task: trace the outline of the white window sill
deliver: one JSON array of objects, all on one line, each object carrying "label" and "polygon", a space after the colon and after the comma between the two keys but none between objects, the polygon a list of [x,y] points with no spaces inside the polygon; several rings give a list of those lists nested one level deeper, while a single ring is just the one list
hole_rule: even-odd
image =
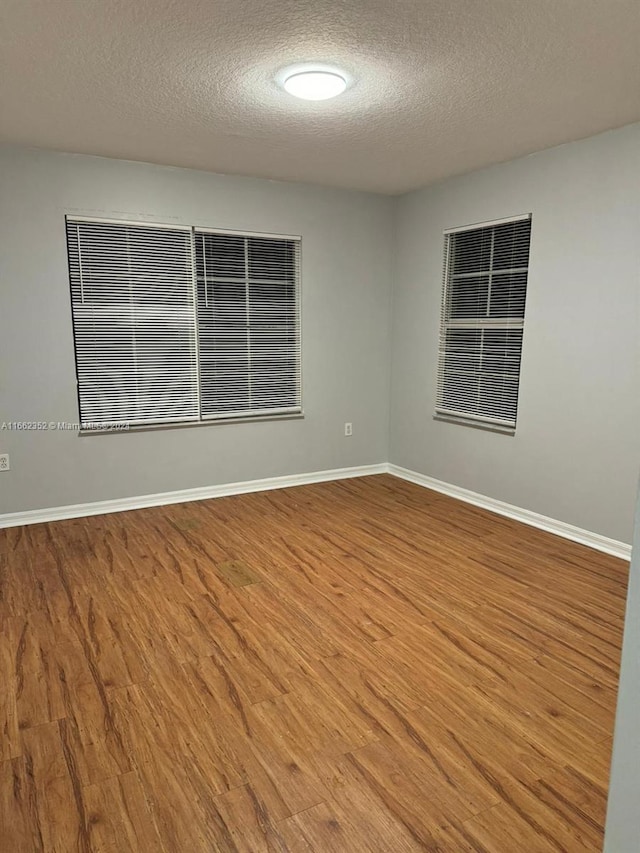
[{"label": "white window sill", "polygon": [[78,433],[78,437],[84,437],[98,435],[105,435],[128,434],[136,432],[144,432],[160,430],[208,427],[219,425],[239,424],[304,419],[304,412],[270,415],[248,416],[221,418],[212,418],[207,420],[197,421],[176,422],[172,423],[140,424],[133,425],[126,429],[119,428],[91,429],[81,429]]},{"label": "white window sill", "polygon": [[515,434],[515,427],[507,426],[479,420],[442,414],[435,414],[433,417],[434,420],[461,426],[466,426],[482,430],[489,431],[512,436]]}]

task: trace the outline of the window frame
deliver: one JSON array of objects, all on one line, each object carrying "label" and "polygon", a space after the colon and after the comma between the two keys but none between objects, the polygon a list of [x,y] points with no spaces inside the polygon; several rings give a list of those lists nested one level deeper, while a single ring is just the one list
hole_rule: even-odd
[{"label": "window frame", "polygon": [[[459,318],[452,321],[449,312],[452,284],[452,277],[450,270],[452,259],[452,236],[507,224],[528,221],[532,223],[532,213],[516,215],[443,230],[443,275],[441,291],[441,307],[439,320],[436,383],[436,402],[433,416],[434,420],[510,435],[515,435],[517,425],[526,307],[530,261],[531,232],[530,231],[526,270],[527,278],[522,318]],[[516,411],[514,420],[499,418],[454,410],[439,405],[440,395],[445,388],[444,377],[447,347],[445,343],[447,332],[454,329],[485,330],[503,330],[512,329],[522,332],[522,339],[519,350],[520,356],[518,365],[516,399]],[[491,260],[488,273],[490,282],[493,275],[493,248],[496,231],[492,231],[492,241]],[[513,268],[507,272],[521,271],[525,268]]]},{"label": "window frame", "polygon": [[[296,235],[213,227],[206,225],[175,223],[153,220],[137,220],[89,216],[67,211],[64,216],[65,245],[68,267],[68,282],[70,303],[77,405],[78,409],[78,435],[82,437],[93,435],[204,427],[208,426],[304,419],[303,344],[302,313],[302,235]],[[167,422],[158,421],[130,424],[125,427],[109,426],[98,428],[82,425],[81,414],[80,384],[78,374],[78,353],[74,318],[71,271],[67,232],[70,223],[75,224],[88,223],[177,230],[190,233],[193,303],[195,330],[199,419]],[[230,413],[226,415],[203,417],[200,401],[201,389],[198,309],[198,279],[195,242],[198,233],[204,233],[270,240],[292,241],[296,243],[296,272],[294,281],[295,299],[295,326],[297,334],[297,365],[299,410],[264,412],[255,415]]]}]

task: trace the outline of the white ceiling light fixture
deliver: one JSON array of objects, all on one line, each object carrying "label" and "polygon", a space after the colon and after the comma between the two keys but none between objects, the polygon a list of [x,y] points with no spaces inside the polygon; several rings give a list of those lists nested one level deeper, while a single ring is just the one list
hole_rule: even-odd
[{"label": "white ceiling light fixture", "polygon": [[296,70],[286,76],[283,82],[283,87],[289,94],[302,99],[314,101],[328,100],[343,93],[347,87],[346,77],[338,71],[313,68]]}]

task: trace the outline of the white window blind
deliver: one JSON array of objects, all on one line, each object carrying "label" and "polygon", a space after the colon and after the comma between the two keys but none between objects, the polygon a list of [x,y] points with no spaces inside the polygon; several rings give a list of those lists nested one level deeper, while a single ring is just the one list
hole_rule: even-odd
[{"label": "white window blind", "polygon": [[457,230],[445,234],[443,295],[440,328],[436,414],[456,420],[489,424],[510,431],[514,431],[516,423],[530,244],[531,216]]},{"label": "white window blind", "polygon": [[191,234],[188,230],[67,219],[67,235],[81,427],[89,428],[101,425],[135,424],[191,421],[198,419],[198,387]]},{"label": "white window blind", "polygon": [[299,279],[299,241],[196,230],[195,237],[198,289],[198,326],[200,359],[202,418],[221,418],[231,413],[251,415],[298,412],[301,408],[300,389],[300,331],[297,283]]},{"label": "white window blind", "polygon": [[301,412],[299,277],[299,239],[237,234],[153,225],[67,218],[67,236],[81,428],[207,421],[211,419]]}]

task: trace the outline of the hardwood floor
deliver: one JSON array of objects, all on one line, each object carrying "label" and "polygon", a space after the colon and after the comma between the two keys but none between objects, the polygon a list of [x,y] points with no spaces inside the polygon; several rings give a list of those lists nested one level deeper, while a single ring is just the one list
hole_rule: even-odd
[{"label": "hardwood floor", "polygon": [[0,531],[0,850],[10,853],[88,851],[192,853],[203,851],[269,851],[534,853],[601,850],[627,572],[624,562],[385,475]]}]

